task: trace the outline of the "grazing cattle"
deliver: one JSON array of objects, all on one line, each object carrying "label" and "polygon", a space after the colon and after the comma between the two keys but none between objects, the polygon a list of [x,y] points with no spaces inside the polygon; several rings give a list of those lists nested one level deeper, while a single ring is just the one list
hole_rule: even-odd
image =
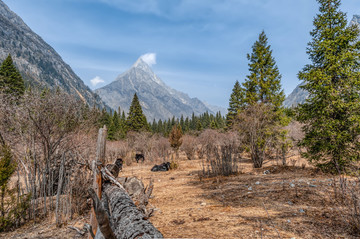
[{"label": "grazing cattle", "polygon": [[150,170],[154,172],[157,171],[168,171],[170,168],[170,162],[165,162],[167,163],[163,163],[159,165],[156,165]]},{"label": "grazing cattle", "polygon": [[135,157],[137,164],[139,161],[140,159],[143,163],[144,162],[145,158],[143,154],[136,154]]},{"label": "grazing cattle", "polygon": [[120,171],[122,171],[123,161],[121,158],[119,158],[115,160],[114,164],[110,164],[106,165],[106,168],[112,173],[115,178],[117,178]]}]

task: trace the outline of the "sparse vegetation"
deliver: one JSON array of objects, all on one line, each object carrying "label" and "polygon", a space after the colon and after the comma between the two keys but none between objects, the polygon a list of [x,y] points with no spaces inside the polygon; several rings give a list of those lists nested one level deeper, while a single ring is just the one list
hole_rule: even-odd
[{"label": "sparse vegetation", "polygon": [[[243,84],[236,81],[230,96],[228,112],[225,119],[219,112],[214,115],[207,112],[189,117],[154,120],[150,124],[143,113],[138,94],[134,94],[129,112],[92,108],[60,90],[25,88],[23,80],[9,55],[0,67],[0,232],[13,230],[30,220],[35,223],[52,219],[59,228],[81,215],[85,215],[84,223],[89,221],[87,217],[90,207],[88,189],[93,180],[91,173],[100,174],[99,187],[107,180],[121,188],[120,181],[110,177],[103,179],[99,169],[105,169],[105,162],[119,162],[112,165],[117,174],[122,169],[121,176],[127,176],[150,179],[149,190],[142,186],[140,190],[146,197],[146,206],[149,202],[159,209],[140,216],[142,221],[155,214],[150,220],[168,237],[200,237],[204,235],[216,238],[267,237],[291,238],[295,237],[314,238],[354,238],[360,236],[360,181],[359,177],[360,137],[360,30],[354,26],[347,26],[346,14],[339,10],[341,0],[318,0],[320,12],[314,19],[314,28],[311,32],[312,39],[307,50],[311,62],[298,75],[304,83],[302,87],[311,94],[305,103],[294,109],[283,109],[284,94],[281,85],[281,76],[264,30],[260,34],[247,57],[249,72]],[[108,128],[107,135],[108,143],[104,160],[90,170],[90,163],[95,157],[96,131],[104,125]],[[53,71],[55,66],[46,61],[41,61],[41,67]],[[99,203],[103,199],[94,197],[96,192],[90,190],[95,204],[108,207]],[[139,206],[139,202],[132,203],[129,196],[128,203],[132,207]],[[156,163],[160,170],[150,170]],[[150,198],[153,187],[155,196]]]}]

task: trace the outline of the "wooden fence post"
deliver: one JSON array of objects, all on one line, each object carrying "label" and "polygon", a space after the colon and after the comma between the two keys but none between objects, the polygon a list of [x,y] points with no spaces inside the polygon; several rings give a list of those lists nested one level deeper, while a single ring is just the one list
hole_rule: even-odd
[{"label": "wooden fence post", "polygon": [[[97,141],[96,156],[95,160],[93,160],[91,165],[93,173],[93,188],[95,191],[99,199],[101,199],[102,185],[101,177],[101,173],[98,167],[99,166],[105,166],[106,144],[107,133],[107,129],[105,125],[104,126],[104,127],[99,129],[98,137]],[[94,209],[93,207],[91,211],[90,224],[94,233],[94,235],[96,235],[97,227],[97,223],[98,225],[96,218]],[[91,239],[92,237],[90,233],[89,232],[88,238]]]}]

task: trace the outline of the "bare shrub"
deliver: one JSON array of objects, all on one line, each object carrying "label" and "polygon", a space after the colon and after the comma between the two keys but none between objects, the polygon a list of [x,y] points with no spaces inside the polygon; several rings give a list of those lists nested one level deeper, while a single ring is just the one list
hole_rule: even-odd
[{"label": "bare shrub", "polygon": [[131,157],[134,158],[135,158],[135,154],[138,153],[144,154],[146,160],[148,158],[150,150],[149,145],[149,140],[151,136],[149,132],[129,132],[127,136],[128,145],[132,153]]},{"label": "bare shrub", "polygon": [[156,150],[157,157],[163,161],[163,162],[168,161],[169,161],[171,149],[170,144],[167,138],[161,137],[160,136],[157,140],[157,147],[155,148]]},{"label": "bare shrub", "polygon": [[107,161],[108,163],[112,163],[115,159],[119,158],[123,159],[126,165],[129,166],[133,163],[132,162],[131,151],[127,140],[120,140],[118,141],[108,141],[107,144]]},{"label": "bare shrub", "polygon": [[250,106],[244,110],[239,114],[235,123],[235,128],[239,130],[244,139],[244,143],[247,147],[250,153],[254,168],[261,168],[264,161],[270,153],[269,151],[273,150],[273,146],[281,129],[278,120],[279,115],[275,112],[272,106],[267,104],[259,103]]},{"label": "bare shrub", "polygon": [[232,132],[224,133],[220,133],[215,130],[205,130],[199,137],[199,141],[201,145],[201,148],[206,156],[206,160],[202,160],[202,172],[203,176],[218,176],[220,175],[227,176],[238,173],[238,163],[241,150],[240,145],[240,138],[236,133]]},{"label": "bare shrub", "polygon": [[338,179],[334,179],[333,183],[334,187],[334,205],[336,205],[337,212],[341,217],[347,228],[351,230],[350,232],[356,236],[360,236],[360,178],[355,179],[347,179],[345,176],[341,175]]},{"label": "bare shrub", "polygon": [[129,132],[127,140],[127,149],[126,149],[130,155],[131,160],[135,159],[135,154],[138,153],[144,154],[145,158],[145,162],[150,162],[152,163],[156,161],[164,161],[169,160],[169,157],[171,149],[170,144],[168,139],[158,134],[151,135],[150,133],[146,132]]},{"label": "bare shrub", "polygon": [[[95,130],[96,113],[91,110],[80,101],[76,101],[73,97],[59,91],[55,92],[46,91],[40,92],[35,90],[27,91],[17,104],[11,104],[6,98],[0,97],[0,133],[6,143],[10,146],[19,165],[19,173],[22,177],[20,188],[23,194],[31,194],[31,206],[29,212],[29,216],[34,219],[40,216],[38,209],[41,200],[43,208],[42,215],[47,215],[63,204],[62,212],[71,218],[72,212],[73,192],[80,193],[76,190],[85,190],[86,186],[76,189],[75,181],[71,179],[78,167],[86,166],[89,155],[94,155],[93,150],[88,147],[93,147],[92,140]],[[55,195],[61,199],[54,200]]]},{"label": "bare shrub", "polygon": [[[299,156],[301,153],[300,147],[299,149],[298,144],[303,138],[304,134],[302,130],[302,124],[301,124],[297,121],[291,121],[287,126],[283,127],[283,131],[278,135],[278,139],[274,143],[274,148],[276,148],[277,152],[277,159],[281,158],[282,164],[283,166],[287,165],[287,159],[297,155]],[[291,163],[294,164],[294,159],[291,159]]]},{"label": "bare shrub", "polygon": [[185,152],[186,155],[188,160],[193,160],[195,157],[195,153],[197,146],[197,141],[195,137],[190,135],[185,135],[182,137],[182,141],[183,141],[181,146],[180,149]]},{"label": "bare shrub", "polygon": [[201,156],[199,156],[199,158],[203,158],[202,155],[205,155],[207,159],[210,158],[215,155],[215,153],[217,150],[219,145],[221,144],[220,139],[221,134],[218,131],[210,129],[206,129],[200,134],[198,138],[199,146],[199,151]]}]

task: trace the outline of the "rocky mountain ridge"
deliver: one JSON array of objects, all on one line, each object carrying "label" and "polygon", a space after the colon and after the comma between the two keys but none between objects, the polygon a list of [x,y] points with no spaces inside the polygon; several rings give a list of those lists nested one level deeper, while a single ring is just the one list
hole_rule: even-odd
[{"label": "rocky mountain ridge", "polygon": [[57,52],[38,35],[31,30],[18,15],[11,11],[5,3],[0,0],[0,62],[2,62],[10,53],[16,66],[25,80],[31,85],[43,88],[55,89],[59,88],[91,105],[97,105],[102,107],[106,106],[97,95],[93,93],[89,87],[85,85],[83,81],[74,73],[70,66],[65,63]]},{"label": "rocky mountain ridge", "polygon": [[157,119],[155,120],[172,118],[174,116],[180,118],[182,114],[184,117],[191,116],[193,112],[197,115],[207,112],[214,113],[213,111],[197,98],[191,98],[186,94],[173,89],[166,85],[152,70],[149,65],[139,58],[130,69],[117,77],[116,80],[105,86],[100,88],[95,91],[104,101],[108,105],[112,108],[117,110],[120,107],[122,111],[128,112],[134,93],[137,93],[138,96],[145,115],[147,116],[148,120]]}]

